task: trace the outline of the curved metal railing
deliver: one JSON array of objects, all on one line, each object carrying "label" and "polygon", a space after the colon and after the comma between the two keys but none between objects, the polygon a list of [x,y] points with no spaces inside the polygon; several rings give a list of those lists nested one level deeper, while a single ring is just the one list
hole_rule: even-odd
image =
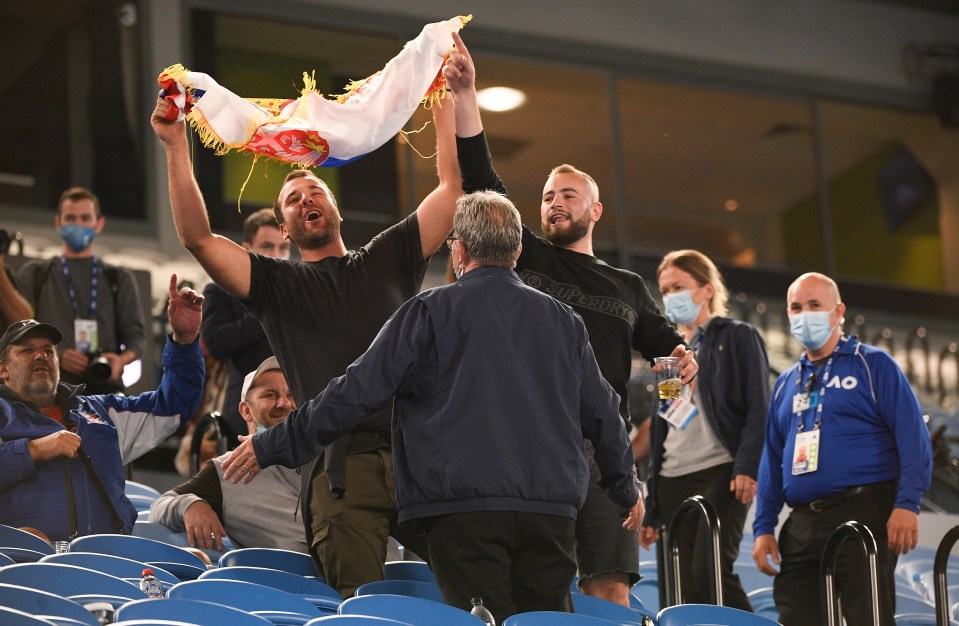
[{"label": "curved metal railing", "polygon": [[680,569],[680,533],[691,516],[697,513],[703,517],[708,527],[711,539],[707,555],[710,560],[710,583],[714,592],[713,605],[723,605],[722,582],[720,560],[720,522],[715,509],[704,497],[697,495],[686,499],[678,508],[661,540],[665,547],[666,556],[664,569],[666,585],[666,602],[663,607],[682,604],[682,589]]},{"label": "curved metal railing", "polygon": [[934,562],[934,593],[936,609],[936,620],[937,626],[948,626],[950,622],[950,608],[948,599],[947,568],[949,556],[954,546],[959,539],[959,526],[956,526],[946,533],[938,547]]},{"label": "curved metal railing", "polygon": [[872,620],[868,623],[879,624],[879,611],[876,543],[872,532],[863,524],[856,521],[850,521],[842,524],[834,531],[824,547],[820,569],[821,592],[823,600],[823,623],[829,626],[837,626],[841,624],[841,612],[838,595],[835,589],[835,573],[840,549],[847,539],[855,539],[862,547],[866,562],[864,576],[869,595]]}]

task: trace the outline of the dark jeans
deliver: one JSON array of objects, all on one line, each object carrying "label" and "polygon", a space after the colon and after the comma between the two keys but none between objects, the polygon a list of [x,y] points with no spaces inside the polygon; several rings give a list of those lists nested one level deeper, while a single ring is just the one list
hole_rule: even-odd
[{"label": "dark jeans", "polygon": [[[780,622],[785,626],[797,626],[821,622],[822,600],[820,588],[820,565],[823,548],[831,535],[838,526],[850,520],[857,520],[869,528],[876,540],[881,625],[894,626],[895,590],[894,579],[895,555],[889,552],[886,525],[896,498],[896,487],[891,485],[860,494],[819,513],[800,507],[793,510],[781,530],[779,541],[781,561],[780,574],[775,577],[774,598],[780,614]],[[864,579],[865,559],[860,548],[852,540],[843,543],[834,578],[842,607],[842,612],[848,626],[872,626]]]},{"label": "dark jeans", "polygon": [[[749,505],[738,502],[730,488],[733,463],[728,463],[678,477],[659,477],[656,490],[658,503],[667,527],[676,511],[686,498],[701,494],[716,509],[720,522],[720,556],[722,575],[723,605],[752,612],[752,607],[739,579],[732,567],[738,555]],[[681,532],[680,541],[681,562],[680,570],[684,603],[709,603],[713,601],[709,578],[710,566],[704,552],[711,541],[705,521],[701,519],[695,523],[687,523]]]},{"label": "dark jeans", "polygon": [[570,518],[530,513],[492,511],[455,514],[432,518],[427,531],[427,540],[433,571],[447,604],[469,611],[472,597],[481,597],[485,606],[493,615],[497,624],[501,624],[511,615],[522,612],[543,610],[573,612],[570,588],[576,569],[573,553],[575,521]]}]

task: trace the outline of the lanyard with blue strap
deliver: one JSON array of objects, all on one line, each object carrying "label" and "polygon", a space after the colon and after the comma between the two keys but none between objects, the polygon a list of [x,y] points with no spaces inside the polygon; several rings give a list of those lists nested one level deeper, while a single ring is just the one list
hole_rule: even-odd
[{"label": "lanyard with blue strap", "polygon": [[[61,255],[60,259],[61,263],[61,267],[66,284],[68,296],[69,296],[75,317],[80,317],[79,307],[76,292],[70,271],[65,256]],[[95,255],[92,259],[91,280],[91,290],[89,312],[89,319],[96,319],[98,292],[98,273],[99,263],[98,259]]]},{"label": "lanyard with blue strap", "polygon": [[[805,391],[795,393],[793,401],[793,411],[798,417],[798,422],[794,445],[791,467],[793,476],[815,472],[818,468],[818,460],[821,436],[820,432],[826,388],[832,365],[836,356],[847,342],[847,338],[843,337],[837,343],[823,369],[818,392],[811,391],[817,382],[817,372],[813,371],[807,380]],[[804,431],[805,426],[804,421],[805,413],[815,407],[815,411],[812,431]],[[801,388],[805,366],[801,364],[799,375],[796,381],[797,387]]]},{"label": "lanyard with blue strap", "polygon": [[[829,377],[830,370],[836,356],[848,341],[848,337],[842,337],[835,347],[822,371],[822,378],[818,381],[820,386],[816,396],[815,413],[813,426],[814,430],[819,429],[821,425],[826,387]],[[799,411],[795,411],[800,417],[798,425],[798,432],[803,432],[804,428],[804,413],[814,407],[811,405]],[[805,394],[808,396],[816,382],[817,373],[813,371],[807,381]],[[805,367],[801,364],[800,374],[796,381],[797,387],[801,387]]]}]

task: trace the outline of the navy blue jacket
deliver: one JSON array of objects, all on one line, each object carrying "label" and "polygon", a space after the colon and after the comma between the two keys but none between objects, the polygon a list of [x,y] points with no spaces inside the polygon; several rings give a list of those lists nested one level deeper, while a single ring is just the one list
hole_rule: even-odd
[{"label": "navy blue jacket", "polygon": [[520,511],[574,518],[585,496],[589,475],[583,443],[584,436],[593,442],[604,485],[612,500],[626,510],[638,500],[631,453],[624,426],[618,412],[619,398],[600,373],[581,318],[566,305],[523,284],[514,271],[498,266],[471,270],[456,283],[426,291],[409,300],[386,323],[366,353],[349,366],[345,375],[333,380],[321,394],[292,413],[286,421],[252,438],[259,465],[283,464],[291,468],[308,461],[370,413],[393,402],[392,432],[397,504],[400,522],[438,515],[476,511]]},{"label": "navy blue jacket", "polygon": [[[703,411],[707,417],[710,426],[728,452],[735,458],[730,479],[739,474],[757,478],[765,435],[765,422],[769,406],[770,388],[768,359],[762,338],[753,326],[730,318],[716,316],[710,322],[697,353],[699,371],[694,383],[699,385]],[[654,416],[651,423],[650,439],[651,451],[648,508],[644,525],[657,526],[662,522],[656,503],[655,493],[664,456],[664,443],[670,426],[664,419]]]}]

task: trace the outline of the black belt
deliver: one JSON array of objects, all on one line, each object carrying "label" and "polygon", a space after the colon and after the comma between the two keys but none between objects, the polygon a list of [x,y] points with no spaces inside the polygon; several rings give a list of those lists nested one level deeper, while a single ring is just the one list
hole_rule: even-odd
[{"label": "black belt", "polygon": [[851,498],[862,494],[871,491],[889,487],[897,488],[899,482],[894,480],[883,482],[860,486],[848,489],[838,494],[825,498],[815,500],[807,504],[799,505],[793,508],[799,510],[807,510],[818,513],[833,507]]}]

